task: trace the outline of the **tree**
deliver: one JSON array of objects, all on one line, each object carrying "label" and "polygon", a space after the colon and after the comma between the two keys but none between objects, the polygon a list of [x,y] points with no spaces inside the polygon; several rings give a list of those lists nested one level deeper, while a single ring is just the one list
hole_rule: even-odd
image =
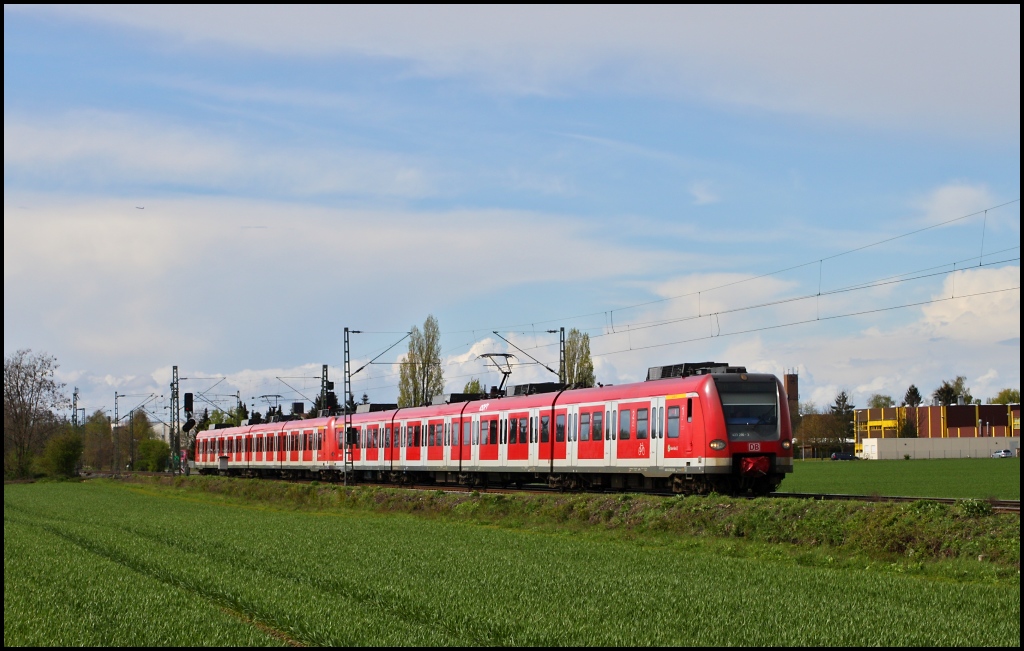
[{"label": "tree", "polygon": [[310,414],[317,417],[322,410],[327,409],[330,416],[336,414],[340,411],[340,407],[337,395],[334,391],[328,391],[326,397],[322,394],[318,394],[313,403]]},{"label": "tree", "polygon": [[868,401],[868,408],[873,409],[878,409],[894,407],[895,403],[893,399],[890,396],[881,394],[873,394]]},{"label": "tree", "polygon": [[848,439],[854,438],[854,425],[853,420],[854,416],[855,406],[849,402],[849,397],[845,391],[840,391],[836,396],[834,403],[830,405],[829,410],[832,416],[836,418],[839,427],[843,433],[844,442]]},{"label": "tree", "polygon": [[567,335],[565,345],[565,377],[560,377],[560,381],[573,388],[582,388],[593,387],[596,382],[593,363],[590,350],[590,335],[572,327]]},{"label": "tree", "polygon": [[479,379],[477,378],[473,378],[464,385],[463,393],[470,394],[479,394],[484,393]]},{"label": "tree", "polygon": [[429,404],[434,396],[443,393],[444,383],[440,355],[440,331],[437,319],[433,315],[429,315],[424,323],[422,332],[418,327],[413,326],[410,337],[408,351],[401,363],[399,382],[398,407],[407,407]]},{"label": "tree", "polygon": [[918,407],[922,402],[922,397],[917,387],[912,383],[907,390],[904,397],[903,402],[905,406]]},{"label": "tree", "polygon": [[133,470],[136,466],[140,445],[143,441],[153,438],[153,426],[148,416],[142,409],[130,411],[128,418],[122,421],[122,434],[120,443],[122,448],[119,458],[128,460]]},{"label": "tree", "polygon": [[948,406],[958,404],[958,399],[962,397],[965,404],[970,404],[974,403],[974,399],[970,392],[970,388],[966,386],[966,380],[965,376],[957,376],[952,380],[946,380],[933,392],[933,396],[942,406]]},{"label": "tree", "polygon": [[838,417],[832,413],[806,413],[802,415],[800,426],[797,432],[801,448],[810,448],[812,457],[831,451],[842,451],[845,440],[845,431]]},{"label": "tree", "polygon": [[90,415],[84,424],[82,433],[84,449],[83,454],[83,464],[88,467],[97,470],[108,467],[112,460],[113,442],[110,418],[104,412],[97,410]]},{"label": "tree", "polygon": [[83,454],[83,441],[79,434],[68,427],[66,431],[50,438],[46,445],[41,457],[41,466],[48,475],[55,477],[71,477],[77,475],[77,468]]},{"label": "tree", "polygon": [[918,438],[918,433],[917,428],[914,421],[909,419],[905,419],[902,424],[898,433],[898,438]]},{"label": "tree", "polygon": [[157,439],[150,439],[142,442],[140,446],[137,467],[141,471],[161,472],[166,468],[170,455],[170,446],[165,441]]},{"label": "tree", "polygon": [[29,475],[33,456],[41,451],[48,438],[61,426],[55,412],[70,407],[70,402],[63,392],[65,384],[57,381],[55,375],[58,365],[55,358],[44,353],[34,354],[28,349],[23,349],[4,359],[4,474],[22,477]]},{"label": "tree", "polygon": [[1005,405],[1016,404],[1020,404],[1020,389],[1004,388],[998,393],[996,397],[988,399],[990,404],[1001,404]]}]

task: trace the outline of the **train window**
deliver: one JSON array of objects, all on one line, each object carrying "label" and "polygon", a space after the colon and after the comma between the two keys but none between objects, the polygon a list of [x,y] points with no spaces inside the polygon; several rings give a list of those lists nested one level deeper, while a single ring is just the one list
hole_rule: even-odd
[{"label": "train window", "polygon": [[538,427],[539,427],[538,421],[537,417],[530,417],[530,443],[534,443],[537,442]]},{"label": "train window", "polygon": [[507,419],[500,419],[500,434],[499,443],[503,444],[507,443],[507,429],[508,431],[507,423]]},{"label": "train window", "polygon": [[636,439],[648,439],[648,409],[642,408],[637,411],[637,416]]},{"label": "train window", "polygon": [[659,407],[658,410],[659,416],[657,420],[658,426],[657,424],[659,438],[664,438],[664,407]]},{"label": "train window", "polygon": [[687,398],[687,410],[686,408],[687,423],[692,422],[693,402],[693,398]]},{"label": "train window", "polygon": [[667,432],[668,438],[674,439],[679,437],[680,431],[680,407],[670,406],[668,410]]},{"label": "train window", "polygon": [[480,440],[481,444],[487,444],[489,437],[489,422],[485,420],[480,423],[481,432],[481,436]]},{"label": "train window", "polygon": [[578,440],[578,414],[572,414],[570,417],[570,434],[571,440],[576,441]]},{"label": "train window", "polygon": [[540,419],[540,442],[545,443],[549,442],[549,432],[550,416],[542,416]]},{"label": "train window", "polygon": [[619,423],[618,434],[620,440],[629,440],[631,432],[631,410],[622,410],[619,412],[618,423]]},{"label": "train window", "polygon": [[528,419],[521,417],[519,427],[519,443],[528,443],[528,430],[531,429],[529,425]]},{"label": "train window", "polygon": [[428,424],[428,440],[427,442],[428,446],[432,446],[436,445],[436,433],[434,424]]},{"label": "train window", "polygon": [[601,410],[593,413],[593,440],[598,441],[602,440],[602,434],[604,426],[604,414]]},{"label": "train window", "polygon": [[480,424],[478,420],[473,423],[473,428],[472,445],[479,445],[479,434]]},{"label": "train window", "polygon": [[498,442],[498,420],[491,420],[490,436],[489,440],[491,445],[496,445]]},{"label": "train window", "polygon": [[449,446],[450,442],[449,427],[447,423],[443,427],[443,442],[445,446]]},{"label": "train window", "polygon": [[566,417],[563,413],[556,416],[556,421],[555,438],[556,442],[564,442],[566,437]]},{"label": "train window", "polygon": [[467,421],[463,423],[463,445],[468,446],[472,444],[472,427],[471,422]]},{"label": "train window", "polygon": [[[615,430],[617,419],[617,410],[613,409],[611,412],[611,417],[606,427],[606,433],[610,432],[610,440],[615,440],[616,436],[616,432]],[[608,412],[606,412],[607,417]]]},{"label": "train window", "polygon": [[579,415],[580,421],[580,441],[590,441],[590,413],[584,413]]},{"label": "train window", "polygon": [[509,419],[508,437],[508,444],[512,445],[517,443],[518,423],[518,419],[514,418]]}]

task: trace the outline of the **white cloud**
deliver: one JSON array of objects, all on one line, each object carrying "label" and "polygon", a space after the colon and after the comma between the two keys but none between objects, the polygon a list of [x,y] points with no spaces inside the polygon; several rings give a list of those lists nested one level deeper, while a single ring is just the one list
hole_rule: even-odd
[{"label": "white cloud", "polygon": [[98,186],[142,182],[163,186],[186,185],[195,189],[234,192],[245,190],[305,197],[338,194],[369,196],[422,197],[435,193],[432,180],[423,163],[390,153],[333,148],[269,148],[208,131],[143,119],[131,115],[85,111],[45,119],[4,115],[4,152],[5,176],[49,184]]},{"label": "white cloud", "polygon": [[689,192],[694,198],[693,203],[696,205],[702,205],[716,203],[721,200],[718,193],[714,191],[713,186],[709,181],[697,181],[689,185]]},{"label": "white cloud", "polygon": [[880,124],[955,130],[959,134],[1019,134],[1019,7],[696,7],[294,7],[212,7],[124,6],[25,9],[85,18],[166,35],[172,47],[195,49],[215,45],[302,57],[357,55],[410,62],[419,73],[434,76],[470,76],[491,87],[516,92],[558,93],[579,88],[620,89],[676,95],[698,95],[721,102]]},{"label": "white cloud", "polygon": [[997,201],[985,184],[972,184],[964,182],[951,182],[935,189],[922,198],[915,201],[916,206],[923,214],[923,221],[929,225],[941,223],[976,213],[996,205]]},{"label": "white cloud", "polygon": [[[448,304],[524,284],[585,282],[645,272],[666,264],[672,254],[645,251],[642,256],[627,245],[595,238],[584,220],[560,215],[507,211],[423,211],[335,209],[298,204],[212,198],[136,200],[147,206],[137,211],[135,201],[7,195],[4,225],[5,341],[39,341],[109,365],[163,363],[169,358],[210,356],[230,344],[234,355],[265,356],[262,351],[280,349],[280,336],[299,342],[319,336],[328,320],[340,318],[349,305],[368,304],[405,314],[423,309],[436,310]],[[297,305],[320,305],[318,319],[246,318],[244,314],[282,314]],[[563,254],[563,242],[577,242],[603,264],[583,264]]]},{"label": "white cloud", "polygon": [[[969,269],[950,274],[944,281],[942,292],[932,298],[948,299],[922,307],[923,317],[917,326],[921,336],[963,342],[996,343],[1002,340],[1020,336],[1020,266],[1007,266],[1000,268]],[[952,297],[974,295],[980,295],[957,299]],[[1015,291],[999,291],[1015,288]]]}]

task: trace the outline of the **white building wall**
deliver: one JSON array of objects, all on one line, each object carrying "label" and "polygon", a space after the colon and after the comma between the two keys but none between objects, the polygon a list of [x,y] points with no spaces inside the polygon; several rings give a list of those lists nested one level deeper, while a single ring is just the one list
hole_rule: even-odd
[{"label": "white building wall", "polygon": [[1008,449],[1015,455],[1019,455],[1020,437],[973,437],[971,438],[863,438],[863,450],[859,457],[866,459],[903,459],[906,454],[912,459],[949,458],[988,458],[994,451]]}]

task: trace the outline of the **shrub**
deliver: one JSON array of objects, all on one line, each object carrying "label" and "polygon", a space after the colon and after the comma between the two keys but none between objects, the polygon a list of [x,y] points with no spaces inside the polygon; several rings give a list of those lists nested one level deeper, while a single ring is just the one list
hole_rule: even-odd
[{"label": "shrub", "polygon": [[77,475],[77,467],[82,455],[84,447],[81,437],[73,431],[53,437],[46,445],[40,463],[46,474],[56,477],[71,477]]},{"label": "shrub", "polygon": [[139,446],[137,466],[139,470],[157,472],[161,472],[166,468],[170,454],[170,448],[168,444],[161,440],[153,439],[149,439],[141,442]]}]

